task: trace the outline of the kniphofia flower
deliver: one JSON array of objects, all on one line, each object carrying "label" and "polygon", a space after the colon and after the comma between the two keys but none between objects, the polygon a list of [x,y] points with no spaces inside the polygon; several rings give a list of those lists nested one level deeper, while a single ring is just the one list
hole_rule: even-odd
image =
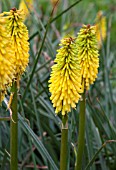
[{"label": "kniphofia flower", "polygon": [[96,36],[96,27],[94,26],[87,25],[83,25],[83,26],[78,34],[77,40],[76,41],[78,48],[78,57],[80,61],[81,68],[82,84],[83,90],[86,89],[88,90],[91,84],[93,84],[93,83],[97,77],[99,64],[99,60],[98,55],[99,57],[98,50]]},{"label": "kniphofia flower", "polygon": [[64,115],[69,112],[71,111],[71,107],[74,108],[76,107],[76,104],[80,98],[81,86],[80,66],[79,60],[77,56],[77,46],[75,43],[75,38],[69,37],[66,38],[62,39],[61,42],[60,46],[63,46],[56,52],[58,52],[56,56],[55,63],[52,67],[52,69],[51,76],[49,81],[50,85],[49,86],[49,90],[51,93],[51,99],[54,107],[56,108],[55,113],[59,113],[61,110],[62,115]]},{"label": "kniphofia flower", "polygon": [[10,87],[12,85],[12,81],[15,77],[14,78],[15,73],[15,69],[14,60],[15,60],[14,53],[14,49],[12,45],[12,42],[10,36],[7,31],[6,26],[5,28],[6,23],[4,18],[3,17],[2,19],[3,15],[2,13],[0,16],[0,104],[4,98],[5,95],[8,87]]},{"label": "kniphofia flower", "polygon": [[23,15],[24,17],[23,12],[22,10],[18,10],[15,8],[14,8],[9,11],[11,12],[4,12],[4,14],[7,15],[3,17],[6,19],[7,25],[7,29],[12,40],[12,46],[14,47],[15,53],[15,60],[14,65],[16,66],[15,73],[15,77],[18,79],[20,79],[20,77],[24,72],[28,64],[29,60],[29,50],[28,35],[28,31],[26,26],[24,25],[23,20],[24,20]]},{"label": "kniphofia flower", "polygon": [[[23,10],[25,16],[24,17],[25,20],[29,16],[30,11],[32,10],[32,7],[33,7],[33,0],[21,0],[19,7],[20,10]],[[29,11],[30,10],[30,11]]]},{"label": "kniphofia flower", "polygon": [[95,21],[96,29],[96,35],[98,43],[98,48],[100,49],[104,40],[105,40],[106,36],[106,18],[107,17],[103,16],[103,12],[101,11],[100,10],[97,14]]}]

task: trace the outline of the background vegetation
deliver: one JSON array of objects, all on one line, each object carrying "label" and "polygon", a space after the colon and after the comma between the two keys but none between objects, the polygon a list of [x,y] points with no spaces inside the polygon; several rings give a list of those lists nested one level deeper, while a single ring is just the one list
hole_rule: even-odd
[{"label": "background vegetation", "polygon": [[[19,125],[18,129],[19,133],[18,138],[18,151],[19,169],[29,170],[34,169],[38,169],[59,170],[60,141],[61,137],[61,129],[60,125],[61,121],[60,116],[56,116],[50,100],[50,94],[48,90],[48,82],[52,65],[54,60],[60,39],[67,34],[76,35],[83,23],[84,24],[94,24],[96,15],[99,10],[102,10],[107,20],[107,36],[100,51],[100,65],[98,77],[95,83],[88,92],[86,101],[87,105],[86,112],[86,143],[83,160],[83,169],[85,170],[87,165],[94,155],[99,150],[103,143],[108,142],[97,156],[94,163],[89,169],[92,170],[116,170],[116,143],[110,140],[116,140],[116,56],[116,46],[115,48],[116,40],[116,4],[115,0],[103,0],[99,1],[95,0],[82,0],[71,8],[71,4],[75,4],[76,0],[66,0],[60,1],[54,12],[49,28],[47,27],[51,12],[53,8],[52,4],[50,0],[34,0],[32,9],[30,9],[30,14],[25,22],[29,31],[30,53],[30,62],[25,75],[23,75],[18,94],[19,98]],[[10,125],[9,121],[3,121],[5,116],[9,120],[9,113],[4,102],[0,108],[0,169],[2,170],[9,169],[9,163],[10,157],[9,153],[10,139]],[[75,161],[75,148],[77,144],[78,130],[78,104],[77,106],[77,110],[72,110],[69,114],[69,149],[68,153],[69,165],[67,170],[73,170]],[[0,0],[0,12],[8,11],[14,6],[18,8],[21,0]],[[46,32],[48,34],[44,40]],[[68,7],[69,9],[65,11]]]}]

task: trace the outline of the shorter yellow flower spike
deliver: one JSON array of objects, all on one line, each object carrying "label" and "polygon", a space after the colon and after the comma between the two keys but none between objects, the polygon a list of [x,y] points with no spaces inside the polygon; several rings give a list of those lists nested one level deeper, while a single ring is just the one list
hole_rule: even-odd
[{"label": "shorter yellow flower spike", "polygon": [[14,8],[9,11],[11,12],[5,12],[3,13],[7,15],[3,17],[6,19],[7,25],[7,29],[12,40],[12,46],[14,47],[15,51],[15,60],[14,65],[16,66],[15,75],[18,79],[19,79],[21,75],[22,75],[26,68],[28,64],[29,60],[29,50],[28,35],[28,31],[26,26],[24,25],[23,20],[23,12],[22,10],[18,10],[15,8]]},{"label": "shorter yellow flower spike", "polygon": [[19,10],[23,10],[25,16],[24,19],[26,19],[29,15],[30,11],[28,10],[31,10],[33,5],[33,0],[21,0],[19,7]]},{"label": "shorter yellow flower spike", "polygon": [[104,16],[103,15],[102,11],[99,11],[97,14],[95,21],[96,29],[96,35],[98,42],[98,48],[100,49],[102,45],[102,42],[105,40],[106,36],[106,17]]},{"label": "shorter yellow flower spike", "polygon": [[4,18],[3,19],[1,14],[0,17],[0,104],[4,98],[4,97],[6,93],[7,88],[12,85],[12,80],[16,77],[14,76],[15,74],[15,70],[14,59],[15,61],[14,52],[14,48],[13,48],[10,36],[7,31],[5,27],[5,23],[6,25]]},{"label": "shorter yellow flower spike", "polygon": [[81,96],[80,95],[79,93],[81,92],[81,80],[80,69],[80,65],[79,61],[77,57],[77,47],[75,43],[75,38],[69,37],[62,39],[61,42],[60,46],[63,46],[56,52],[58,52],[56,56],[55,63],[52,67],[51,78],[50,76],[49,85],[49,90],[51,93],[51,99],[54,107],[56,108],[55,113],[59,113],[61,110],[62,115],[64,115],[69,112],[71,111],[71,107],[74,108],[76,107],[76,104]]},{"label": "shorter yellow flower spike", "polygon": [[85,88],[87,91],[92,83],[93,85],[93,83],[97,77],[99,64],[99,60],[98,55],[99,57],[97,44],[96,37],[96,30],[95,26],[85,25],[83,25],[83,26],[78,34],[77,40],[76,40],[78,51],[78,57],[80,61],[81,67],[82,84],[83,90],[83,92]]}]

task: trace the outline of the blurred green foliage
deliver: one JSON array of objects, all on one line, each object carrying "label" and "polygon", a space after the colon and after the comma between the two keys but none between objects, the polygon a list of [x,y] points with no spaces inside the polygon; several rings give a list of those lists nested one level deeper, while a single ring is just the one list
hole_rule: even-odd
[{"label": "blurred green foliage", "polygon": [[[60,115],[56,116],[50,100],[50,95],[48,89],[48,82],[52,65],[60,39],[67,34],[77,34],[82,24],[94,24],[96,15],[99,10],[102,10],[107,19],[107,36],[100,51],[100,65],[98,77],[95,83],[88,92],[86,101],[87,105],[86,112],[86,144],[83,159],[83,170],[84,170],[89,162],[102,145],[105,142],[109,140],[116,140],[116,56],[116,50],[115,46],[116,42],[116,4],[115,0],[100,0],[102,1],[83,0],[64,13],[50,24],[45,41],[43,40],[50,15],[53,7],[50,0],[33,0],[33,9],[30,9],[30,14],[25,23],[27,26],[29,31],[30,53],[30,62],[26,72],[21,81],[19,95],[19,131],[18,139],[19,143],[18,148],[19,150],[18,155],[19,165],[19,169],[29,170],[30,169],[39,169],[39,167],[48,167],[47,170],[58,170],[59,168],[60,143],[61,135],[60,123],[61,123]],[[116,170],[116,144],[112,141],[106,145],[95,159],[94,164],[88,169],[93,170]],[[75,161],[75,148],[77,144],[78,131],[79,103],[77,106],[77,110],[73,110],[69,115],[69,144],[68,159],[69,160],[68,170],[73,170]],[[9,169],[9,165],[10,157],[9,152],[10,134],[10,126],[9,121],[0,121],[0,169],[2,170]],[[10,10],[14,6],[18,8],[21,0],[0,0],[0,12],[6,11]],[[56,9],[52,17],[52,20],[67,8],[77,1],[75,0],[60,0],[59,4]],[[0,118],[10,115],[6,108],[4,101],[1,108],[0,106]],[[33,63],[37,63],[35,68]],[[32,74],[32,69],[33,71],[33,77]]]}]

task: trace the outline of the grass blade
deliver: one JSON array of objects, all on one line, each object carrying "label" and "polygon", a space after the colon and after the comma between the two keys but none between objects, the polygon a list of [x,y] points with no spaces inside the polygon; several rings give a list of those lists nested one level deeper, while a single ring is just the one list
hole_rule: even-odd
[{"label": "grass blade", "polygon": [[38,138],[37,136],[28,125],[25,121],[20,114],[18,114],[19,122],[21,125],[23,129],[24,130],[25,130],[29,133],[33,140],[34,145],[36,146],[40,153],[43,157],[43,158],[47,158],[49,162],[53,168],[54,170],[58,170],[58,168],[55,164],[53,160],[42,143]]}]

